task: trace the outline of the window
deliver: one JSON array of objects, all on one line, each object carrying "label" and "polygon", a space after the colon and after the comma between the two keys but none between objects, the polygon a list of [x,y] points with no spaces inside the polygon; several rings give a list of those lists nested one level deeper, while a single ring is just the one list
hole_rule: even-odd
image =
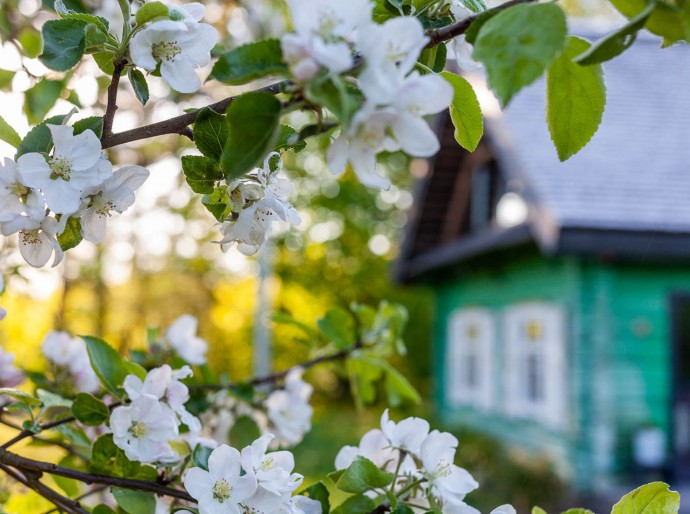
[{"label": "window", "polygon": [[472,405],[485,409],[490,409],[492,402],[492,385],[495,380],[492,363],[495,333],[493,316],[485,309],[471,308],[473,309],[458,309],[450,318],[448,327],[446,365],[446,395],[451,405]]},{"label": "window", "polygon": [[505,376],[505,387],[506,409],[510,416],[535,419],[552,428],[561,428],[565,425],[566,407],[566,397],[565,334],[562,308],[556,305],[541,303],[521,305],[509,308],[505,314],[504,324],[506,345]]}]

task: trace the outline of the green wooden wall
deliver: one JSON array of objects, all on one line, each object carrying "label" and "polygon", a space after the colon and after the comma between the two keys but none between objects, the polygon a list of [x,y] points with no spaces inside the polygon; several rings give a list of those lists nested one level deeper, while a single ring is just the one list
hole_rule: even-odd
[{"label": "green wooden wall", "polygon": [[[606,265],[573,257],[545,259],[534,246],[510,250],[437,273],[427,278],[434,288],[437,308],[434,332],[434,359],[437,378],[435,392],[438,414],[446,423],[473,427],[504,441],[537,454],[547,454],[563,476],[579,489],[604,487],[618,479],[630,463],[630,435],[636,428],[649,423],[668,429],[670,412],[669,323],[669,296],[673,291],[690,290],[690,266],[655,265],[651,263]],[[444,383],[447,321],[453,310],[462,307],[482,307],[491,309],[496,316],[497,344],[494,366],[496,380],[501,380],[500,364],[504,346],[500,316],[506,307],[526,301],[543,301],[561,304],[566,314],[568,374],[567,381],[569,419],[563,431],[551,430],[529,420],[507,418],[500,410],[487,414],[471,408],[450,408],[445,399]],[[499,385],[494,391],[494,404],[500,409],[501,390]]]}]

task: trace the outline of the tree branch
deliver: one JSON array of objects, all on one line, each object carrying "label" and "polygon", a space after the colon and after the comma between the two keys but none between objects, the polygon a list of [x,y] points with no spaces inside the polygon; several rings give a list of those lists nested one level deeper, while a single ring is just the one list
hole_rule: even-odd
[{"label": "tree branch", "polygon": [[339,351],[331,354],[320,356],[290,368],[261,377],[257,377],[241,383],[219,384],[214,384],[190,386],[190,390],[217,390],[236,389],[242,385],[248,385],[255,386],[259,385],[272,384],[286,377],[293,368],[297,367],[307,369],[319,364],[341,360],[350,356],[354,351],[363,347],[363,343],[359,340],[351,348]]},{"label": "tree branch", "polygon": [[[188,113],[163,121],[126,131],[114,134],[104,131],[101,141],[103,149],[109,148],[131,142],[168,134],[188,135],[186,128],[194,122],[201,109],[197,109]],[[479,15],[472,15],[460,21],[442,28],[427,31],[427,36],[431,39],[426,48],[434,47],[439,44],[450,40],[466,32]],[[222,114],[237,96],[232,96],[206,106]],[[280,92],[284,86],[289,85],[290,81],[283,81],[254,90],[276,94]],[[512,0],[485,12],[500,11],[518,4],[533,2],[537,0]]]},{"label": "tree branch", "polygon": [[534,2],[538,0],[511,0],[503,4],[497,6],[482,13],[469,16],[450,25],[437,29],[433,29],[426,32],[427,36],[430,40],[425,48],[432,48],[443,42],[451,40],[460,35],[465,34],[474,21],[482,14],[498,12],[520,4]]},{"label": "tree branch", "polygon": [[0,469],[13,479],[36,492],[51,502],[61,511],[63,510],[70,514],[89,514],[79,503],[61,495],[54,490],[39,481],[39,476],[33,476],[29,473],[25,473],[24,476],[21,475],[13,469],[0,463]]},{"label": "tree branch", "polygon": [[107,90],[107,100],[106,111],[103,120],[103,130],[101,139],[105,139],[112,134],[112,129],[115,113],[118,107],[117,104],[117,97],[120,78],[123,71],[127,63],[126,59],[123,58],[114,60],[114,69],[110,85]]},{"label": "tree branch", "polygon": [[[105,130],[101,141],[103,150],[109,148],[134,141],[145,139],[168,134],[174,134],[187,135],[187,127],[192,124],[202,109],[197,109],[188,113],[163,121],[119,133],[106,135]],[[208,105],[207,107],[219,113],[224,113],[232,102],[237,96],[232,96]],[[276,94],[280,92],[283,86],[289,84],[288,80],[282,82],[276,83],[254,90]]]},{"label": "tree branch", "polygon": [[114,477],[89,473],[68,468],[45,462],[38,461],[17,455],[0,448],[0,465],[10,466],[22,470],[32,471],[38,473],[45,473],[74,479],[89,484],[100,484],[145,491],[176,498],[187,501],[196,502],[193,498],[184,491],[166,486],[159,483],[149,481]]},{"label": "tree branch", "polygon": [[[6,449],[20,441],[28,437],[32,437],[36,435],[36,433],[51,429],[61,425],[75,421],[76,417],[70,416],[69,417],[61,418],[49,423],[39,425],[38,432],[34,432],[29,430],[23,430],[15,437],[1,445],[0,449]],[[111,411],[114,408],[121,405],[120,401],[112,403],[108,406]]]}]

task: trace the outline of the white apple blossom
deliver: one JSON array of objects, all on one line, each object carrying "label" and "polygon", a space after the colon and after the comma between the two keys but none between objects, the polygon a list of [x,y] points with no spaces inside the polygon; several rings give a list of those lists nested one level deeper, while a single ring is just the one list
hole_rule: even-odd
[{"label": "white apple blossom", "polygon": [[77,135],[73,135],[73,127],[62,125],[47,125],[53,138],[54,146],[53,156],[47,158],[39,153],[26,153],[17,160],[17,169],[23,183],[30,187],[40,189],[44,196],[49,209],[57,214],[71,214],[79,209],[82,193],[87,187],[101,185],[112,173],[112,167],[109,161],[103,159],[100,141],[93,131],[87,130]]},{"label": "white apple blossom", "polygon": [[286,377],[284,389],[273,391],[268,397],[265,402],[268,418],[279,441],[284,443],[293,445],[299,443],[311,428],[311,420],[314,411],[309,404],[309,400],[313,391],[313,387],[301,379],[303,371],[301,368],[293,368]]},{"label": "white apple blossom", "polygon": [[131,374],[125,378],[123,386],[131,400],[135,400],[143,395],[150,395],[167,404],[179,418],[181,422],[188,426],[192,432],[200,432],[201,424],[198,418],[189,413],[185,407],[185,403],[189,400],[189,388],[180,381],[194,374],[188,365],[178,370],[174,370],[167,364],[160,367],[150,370],[143,381],[135,375]]},{"label": "white apple blossom", "polygon": [[311,498],[305,497],[307,496],[297,495],[292,497],[288,505],[287,514],[322,514],[322,506],[320,502]]},{"label": "white apple blossom", "polygon": [[168,6],[171,20],[155,20],[149,23],[133,37],[130,46],[130,54],[135,65],[153,72],[159,65],[161,75],[172,88],[181,93],[193,93],[201,87],[201,82],[196,72],[196,68],[208,65],[211,59],[211,50],[217,42],[218,34],[214,27],[208,24],[197,22],[203,17],[204,7],[199,2],[180,6]]},{"label": "white apple blossom", "polygon": [[107,217],[111,216],[111,212],[124,213],[135,201],[134,191],[142,185],[150,175],[149,171],[140,166],[127,166],[117,170],[100,186],[86,189],[83,194],[85,198],[80,212],[82,237],[87,240],[96,243],[100,243],[105,235]]},{"label": "white apple blossom", "polygon": [[404,419],[398,423],[389,419],[389,412],[387,408],[382,415],[381,420],[381,429],[383,434],[390,443],[393,448],[399,448],[418,456],[423,442],[428,436],[430,427],[428,422],[422,418],[412,417]]},{"label": "white apple blossom", "polygon": [[184,485],[189,494],[197,500],[200,514],[240,514],[240,504],[255,493],[257,486],[256,478],[251,474],[242,474],[241,465],[241,456],[239,451],[226,445],[221,445],[212,452],[208,461],[208,471],[196,467],[189,469],[184,478]]},{"label": "white apple blossom", "polygon": [[386,189],[390,188],[390,179],[379,175],[375,171],[377,155],[384,151],[398,151],[399,145],[389,136],[389,129],[395,117],[393,113],[375,109],[372,104],[365,104],[363,108],[354,115],[349,127],[343,127],[339,136],[329,148],[327,152],[327,158],[330,169],[336,175],[340,175],[346,170],[349,163],[360,181],[366,186],[375,188]]},{"label": "white apple blossom", "polygon": [[10,221],[25,212],[24,202],[32,190],[23,183],[16,168],[16,164],[12,159],[5,158],[0,166],[0,223]]},{"label": "white apple blossom", "polygon": [[[268,238],[274,221],[281,220],[296,225],[301,222],[299,215],[292,205],[287,202],[287,196],[294,186],[288,180],[279,176],[282,169],[282,164],[277,153],[271,153],[265,159],[262,167],[249,177],[254,180],[263,192],[263,196],[242,209],[236,218],[223,223],[221,227],[222,239],[218,242],[224,252],[236,243],[239,251],[246,255],[252,255],[256,253]],[[236,188],[228,193],[232,203],[242,205],[232,195]]]},{"label": "white apple blossom", "polygon": [[373,429],[364,434],[361,439],[359,446],[344,446],[337,455],[335,461],[335,468],[338,470],[348,468],[357,456],[361,456],[370,460],[378,467],[382,469],[390,469],[395,467],[398,457],[398,452],[392,446],[381,430],[377,429]]},{"label": "white apple blossom", "polygon": [[179,356],[180,355],[186,362],[195,365],[202,365],[206,363],[206,354],[208,346],[205,340],[197,336],[198,322],[194,316],[188,315],[182,315],[173,322],[168,329],[165,335],[165,339]]},{"label": "white apple blossom", "polygon": [[375,103],[385,103],[398,93],[399,82],[412,70],[421,52],[429,40],[425,33],[422,25],[418,18],[410,16],[403,16],[390,19],[382,25],[372,24],[360,30],[357,39],[358,49],[365,59],[366,67],[360,76],[360,80],[370,85],[367,94],[367,99]]},{"label": "white apple blossom", "polygon": [[452,43],[453,51],[456,63],[459,69],[465,72],[474,72],[483,69],[483,64],[473,59],[472,55],[473,53],[473,45],[466,41],[466,35],[463,34],[455,38]]},{"label": "white apple blossom", "polygon": [[431,487],[431,492],[442,504],[444,512],[467,512],[468,507],[464,502],[465,495],[478,487],[478,483],[474,479],[466,470],[455,465],[454,461],[458,440],[450,433],[434,430],[422,441],[419,456],[424,468],[423,473]]},{"label": "white apple blossom", "polygon": [[351,37],[356,29],[371,24],[372,3],[368,0],[351,0],[344,2],[335,2],[331,0],[288,0],[288,4],[295,29],[294,33],[286,34],[280,39],[284,59],[288,64],[293,77],[300,82],[310,81],[322,67],[332,72],[339,73],[350,69],[354,63],[351,47]]},{"label": "white apple blossom", "polygon": [[96,374],[91,365],[85,342],[80,338],[70,336],[67,332],[61,331],[51,331],[45,337],[42,343],[42,349],[43,353],[52,363],[69,371],[77,389],[82,392],[95,393],[99,391],[100,387],[100,382]]},{"label": "white apple blossom", "polygon": [[294,468],[294,457],[290,451],[276,451],[267,453],[270,442],[276,437],[272,434],[266,434],[253,442],[250,446],[245,447],[241,453],[243,467],[248,474],[254,474],[259,488],[265,491],[278,498],[282,504],[285,495],[290,495],[302,484],[303,476],[292,472]]},{"label": "white apple blossom", "polygon": [[21,384],[25,380],[25,376],[23,372],[14,366],[15,356],[13,353],[6,351],[0,347],[0,387],[14,387]]},{"label": "white apple blossom", "polygon": [[53,267],[60,263],[64,256],[55,236],[63,231],[67,220],[65,215],[59,222],[53,217],[47,215],[44,199],[39,191],[33,190],[27,195],[23,213],[4,223],[0,224],[1,233],[6,236],[19,232],[19,249],[22,256],[31,266],[38,267],[44,266],[54,253]]},{"label": "white apple blossom", "polygon": [[179,455],[173,451],[169,443],[178,436],[178,424],[177,417],[170,407],[151,394],[142,394],[126,406],[120,406],[113,410],[110,419],[110,427],[113,433],[114,443],[125,452],[126,456],[131,460],[145,463],[162,462],[173,462],[179,459]]}]

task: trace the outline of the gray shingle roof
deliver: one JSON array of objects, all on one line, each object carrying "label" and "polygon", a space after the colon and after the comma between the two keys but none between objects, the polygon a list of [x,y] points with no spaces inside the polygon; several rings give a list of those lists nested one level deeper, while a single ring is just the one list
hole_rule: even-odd
[{"label": "gray shingle roof", "polygon": [[503,162],[509,174],[519,179],[542,211],[546,211],[557,226],[648,231],[690,232],[690,48],[684,44],[661,50],[658,39],[643,35],[627,52],[604,65],[608,96],[608,102],[601,127],[585,149],[563,164],[559,162],[544,121],[545,99],[543,79],[522,91],[498,119],[488,120],[488,130],[494,134],[493,141],[505,150]]}]

